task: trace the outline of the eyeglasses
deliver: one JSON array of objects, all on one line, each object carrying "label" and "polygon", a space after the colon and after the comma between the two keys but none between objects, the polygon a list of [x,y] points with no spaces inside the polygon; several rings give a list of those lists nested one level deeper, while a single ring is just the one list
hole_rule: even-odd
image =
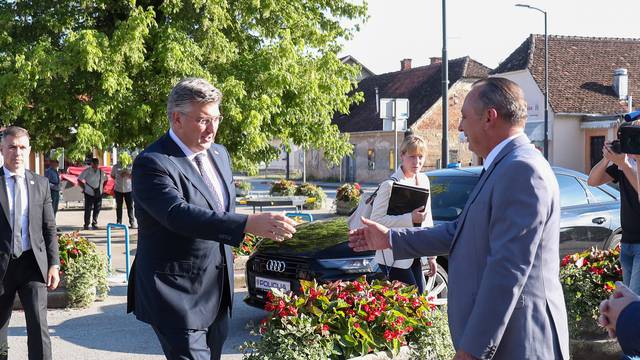
[{"label": "eyeglasses", "polygon": [[[208,126],[212,124],[218,124],[222,121],[224,117],[222,115],[218,115],[216,116],[200,118],[194,118],[195,122],[199,124],[200,126],[204,127]],[[187,117],[191,117],[187,114],[181,113]]]}]

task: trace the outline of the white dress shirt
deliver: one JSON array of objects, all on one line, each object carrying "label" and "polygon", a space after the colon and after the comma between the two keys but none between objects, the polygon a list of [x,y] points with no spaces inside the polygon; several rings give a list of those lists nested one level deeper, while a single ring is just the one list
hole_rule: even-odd
[{"label": "white dress shirt", "polygon": [[229,200],[226,192],[222,191],[222,181],[211,160],[206,150],[196,153],[195,153],[184,144],[173,131],[171,128],[169,131],[169,135],[173,141],[177,144],[199,174],[200,172],[195,161],[196,154],[204,153],[208,161],[204,161],[203,164],[204,170],[212,181],[214,187],[213,192],[220,202],[225,207],[219,211],[224,212],[228,205]]},{"label": "white dress shirt", "polygon": [[491,164],[495,159],[502,149],[510,142],[517,137],[518,137],[524,134],[525,133],[518,133],[504,140],[494,147],[487,156],[483,164],[483,166],[484,170],[488,170]]},{"label": "white dress shirt", "polygon": [[[28,199],[28,192],[24,169],[20,172],[16,173],[11,172],[5,167],[3,167],[7,194],[8,196],[10,213],[9,218],[14,220],[14,214],[16,210],[14,206],[14,194],[16,185],[20,186],[21,192],[21,201],[22,209],[18,209],[21,214],[22,246],[22,250],[25,251],[31,249],[29,234]],[[16,183],[13,177],[14,175],[18,175],[21,180]]]}]

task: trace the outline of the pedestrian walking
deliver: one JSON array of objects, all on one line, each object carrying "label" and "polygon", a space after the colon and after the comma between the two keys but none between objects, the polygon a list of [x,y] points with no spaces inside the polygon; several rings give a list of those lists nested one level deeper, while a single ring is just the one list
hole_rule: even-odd
[{"label": "pedestrian walking", "polygon": [[91,162],[91,166],[85,169],[78,177],[79,183],[83,190],[84,196],[84,230],[88,230],[90,222],[93,230],[98,230],[98,218],[102,205],[102,198],[104,185],[108,179],[106,174],[98,167],[100,161],[96,158],[93,158]]}]

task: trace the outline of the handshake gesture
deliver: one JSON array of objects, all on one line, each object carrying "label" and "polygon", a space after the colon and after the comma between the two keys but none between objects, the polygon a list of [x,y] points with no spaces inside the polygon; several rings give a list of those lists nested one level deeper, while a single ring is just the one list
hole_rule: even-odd
[{"label": "handshake gesture", "polygon": [[598,321],[601,326],[607,329],[610,337],[615,338],[616,336],[616,326],[619,316],[623,309],[633,302],[640,301],[640,296],[636,294],[621,282],[617,281],[616,284],[616,289],[609,299],[602,301],[600,305],[600,314]]},{"label": "handshake gesture", "polygon": [[295,227],[296,222],[288,217],[282,212],[275,213],[269,212],[249,215],[244,232],[271,239],[280,242],[286,239],[290,239],[296,231]]}]

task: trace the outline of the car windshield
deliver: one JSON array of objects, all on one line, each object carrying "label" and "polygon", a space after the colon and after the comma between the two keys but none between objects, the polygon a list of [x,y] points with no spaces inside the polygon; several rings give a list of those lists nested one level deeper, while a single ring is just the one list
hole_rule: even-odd
[{"label": "car windshield", "polygon": [[470,176],[430,176],[432,202],[431,203],[433,221],[451,221],[456,219],[461,213],[465,205],[470,194],[478,181],[478,177]]}]

